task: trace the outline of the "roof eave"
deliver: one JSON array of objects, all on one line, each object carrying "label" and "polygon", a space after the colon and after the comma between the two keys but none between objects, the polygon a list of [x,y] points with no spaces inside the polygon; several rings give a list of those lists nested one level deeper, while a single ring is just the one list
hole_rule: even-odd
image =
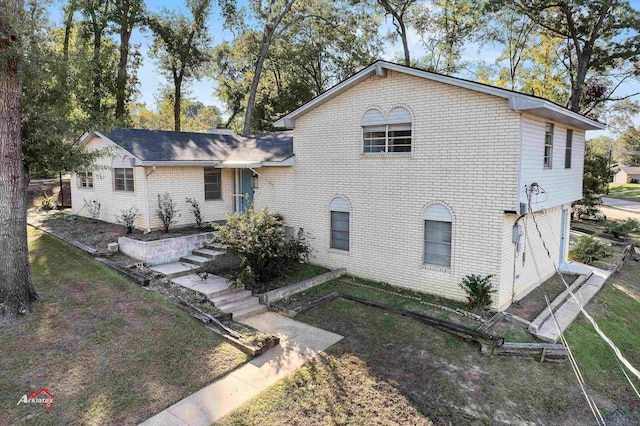
[{"label": "roof eave", "polygon": [[295,127],[295,119],[306,112],[335,97],[374,74],[382,77],[386,75],[386,70],[390,70],[468,89],[508,99],[510,108],[515,111],[530,110],[531,114],[538,115],[536,111],[547,110],[559,116],[568,117],[561,121],[585,130],[597,130],[607,128],[604,124],[568,110],[551,102],[500,88],[489,86],[474,82],[459,79],[383,61],[377,61],[344,81],[274,122],[274,127],[291,129]]}]

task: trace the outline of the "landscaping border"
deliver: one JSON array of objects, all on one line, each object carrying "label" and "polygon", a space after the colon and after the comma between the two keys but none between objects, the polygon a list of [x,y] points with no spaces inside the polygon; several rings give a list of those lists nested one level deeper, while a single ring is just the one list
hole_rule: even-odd
[{"label": "landscaping border", "polygon": [[631,244],[626,246],[610,267],[609,266],[608,271],[613,275],[617,273],[628,259],[630,257],[633,255],[633,247],[635,247]]},{"label": "landscaping border", "polygon": [[272,304],[283,299],[317,286],[340,277],[346,273],[346,269],[340,268],[317,276],[264,293],[256,295],[259,299],[261,303],[267,305],[268,307]]}]

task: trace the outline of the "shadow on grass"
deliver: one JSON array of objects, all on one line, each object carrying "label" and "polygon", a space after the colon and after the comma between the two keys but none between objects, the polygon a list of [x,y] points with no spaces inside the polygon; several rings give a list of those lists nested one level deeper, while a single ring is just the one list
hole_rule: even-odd
[{"label": "shadow on grass", "polygon": [[[7,402],[0,412],[1,423],[56,424],[136,424],[210,383],[248,360],[246,355],[197,323],[185,313],[156,294],[134,284],[83,253],[41,232],[30,229],[29,236],[32,279],[42,301],[36,304],[34,315],[9,327],[0,328],[0,345],[3,355],[0,359],[0,399]],[[45,388],[54,395],[54,406],[48,409],[16,403],[22,395],[39,388]]]}]

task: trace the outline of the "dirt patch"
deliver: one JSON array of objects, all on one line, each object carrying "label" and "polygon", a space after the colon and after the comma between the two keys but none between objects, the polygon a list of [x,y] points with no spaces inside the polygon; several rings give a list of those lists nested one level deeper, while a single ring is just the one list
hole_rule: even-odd
[{"label": "dirt patch", "polygon": [[27,203],[28,209],[40,208],[43,194],[50,196],[54,199],[54,204],[57,206],[71,207],[71,199],[70,182],[69,178],[63,178],[62,185],[62,192],[60,189],[60,183],[58,179],[36,180],[31,180],[27,189]]},{"label": "dirt patch", "polygon": [[[556,274],[532,291],[523,298],[513,303],[506,311],[532,322],[543,310],[548,308],[544,296],[546,294],[551,302],[564,291],[566,287],[559,276]],[[564,279],[568,285],[573,284],[580,275],[568,274],[563,274]]]}]

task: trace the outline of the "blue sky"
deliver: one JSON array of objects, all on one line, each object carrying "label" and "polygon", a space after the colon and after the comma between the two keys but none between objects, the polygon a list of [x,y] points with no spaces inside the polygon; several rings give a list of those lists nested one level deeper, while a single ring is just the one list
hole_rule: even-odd
[{"label": "blue sky", "polygon": [[[132,43],[139,44],[143,62],[137,73],[140,81],[138,99],[152,108],[155,104],[154,97],[167,82],[163,76],[159,73],[154,60],[148,57],[148,48],[151,42],[151,33],[137,30],[132,34]],[[216,105],[224,112],[224,106],[215,95],[215,81],[205,78],[200,81],[196,81],[188,86],[188,96],[209,105]],[[209,20],[209,28],[214,44],[233,40],[233,33],[223,28],[223,21],[219,15],[219,10],[214,0],[214,8]],[[493,62],[500,53],[500,49],[490,46],[485,46],[479,49],[477,45],[467,45],[463,53],[463,60],[474,61],[483,60],[487,62]],[[159,11],[163,8],[186,11],[184,0],[145,0],[149,11]],[[393,43],[387,42],[381,58],[388,60],[395,60],[402,55],[402,47],[400,41]],[[424,52],[419,36],[413,32],[408,35],[412,58],[423,56]],[[640,81],[636,80],[626,84],[619,89],[619,94],[624,94],[640,92]],[[65,0],[56,0],[51,9],[51,19],[55,22],[61,22],[61,5]],[[392,23],[388,20],[379,31],[385,35],[390,29]],[[631,4],[636,10],[640,8],[640,0],[631,0]],[[606,132],[589,132],[590,138]],[[636,125],[640,125],[640,115],[634,119]],[[464,74],[460,76],[473,79],[473,75]],[[240,5],[246,4],[246,0],[237,0]],[[637,95],[635,99],[640,99]]]}]

